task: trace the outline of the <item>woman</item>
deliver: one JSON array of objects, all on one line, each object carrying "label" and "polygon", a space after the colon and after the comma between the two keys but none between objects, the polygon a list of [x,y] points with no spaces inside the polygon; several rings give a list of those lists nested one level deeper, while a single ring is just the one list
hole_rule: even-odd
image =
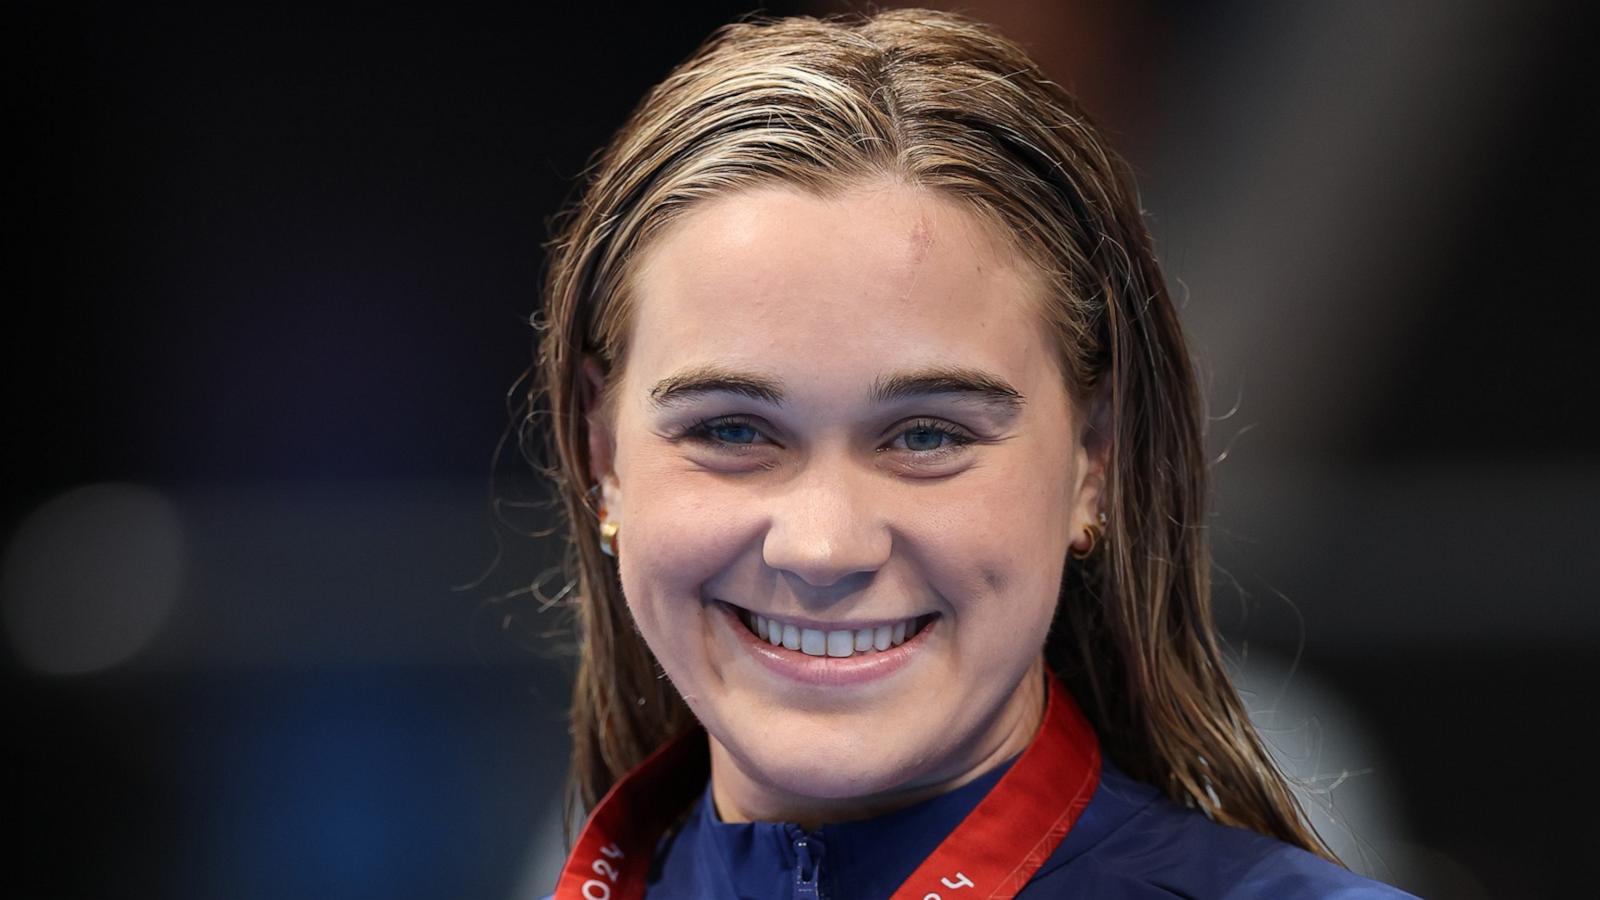
[{"label": "woman", "polygon": [[1209,613],[1200,404],[1186,350],[1125,170],[1071,98],[995,32],[956,15],[903,9],[861,18],[758,20],[723,27],[647,96],[599,160],[551,243],[534,408],[549,413],[551,457],[544,469],[563,491],[580,661],[572,704],[571,813],[588,815],[555,897],[1403,897],[1338,867],[1311,829],[1253,730],[1223,668]]}]

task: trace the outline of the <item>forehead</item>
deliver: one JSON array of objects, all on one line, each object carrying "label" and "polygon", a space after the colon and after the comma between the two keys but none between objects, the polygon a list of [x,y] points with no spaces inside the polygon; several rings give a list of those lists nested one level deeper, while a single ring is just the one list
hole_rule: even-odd
[{"label": "forehead", "polygon": [[690,365],[718,364],[773,372],[802,392],[806,386],[864,391],[861,382],[893,370],[936,364],[957,364],[991,371],[1027,392],[1043,378],[1054,377],[1048,335],[1041,315],[1042,279],[985,220],[937,193],[892,184],[858,188],[826,200],[786,187],[766,187],[709,199],[669,226],[645,251],[634,277],[635,305],[628,374],[653,379]]}]

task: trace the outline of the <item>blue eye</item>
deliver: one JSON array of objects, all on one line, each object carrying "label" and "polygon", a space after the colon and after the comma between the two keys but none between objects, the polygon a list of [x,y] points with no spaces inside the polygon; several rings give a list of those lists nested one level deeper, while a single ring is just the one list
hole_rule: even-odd
[{"label": "blue eye", "polygon": [[690,425],[679,433],[678,438],[684,439],[722,449],[741,449],[755,445],[759,432],[749,420],[741,417],[721,417],[701,420]]},{"label": "blue eye", "polygon": [[918,421],[900,434],[907,437],[907,450],[930,452],[942,450],[941,439],[949,438],[954,446],[958,446],[968,442],[962,434],[932,421]]},{"label": "blue eye", "polygon": [[757,433],[751,425],[745,422],[735,421],[706,423],[697,432],[706,438],[716,434],[721,442],[733,444],[752,444]]}]

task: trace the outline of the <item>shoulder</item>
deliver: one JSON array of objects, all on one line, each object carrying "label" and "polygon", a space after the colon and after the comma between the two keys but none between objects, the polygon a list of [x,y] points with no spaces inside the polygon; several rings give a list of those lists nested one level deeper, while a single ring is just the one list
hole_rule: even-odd
[{"label": "shoulder", "polygon": [[1037,899],[1093,896],[1097,900],[1182,897],[1197,900],[1306,900],[1399,900],[1412,896],[1390,886],[1363,877],[1297,847],[1249,830],[1218,824],[1196,810],[1179,806],[1151,787],[1129,777],[1107,762],[1092,801],[1066,838],[1018,897]]}]

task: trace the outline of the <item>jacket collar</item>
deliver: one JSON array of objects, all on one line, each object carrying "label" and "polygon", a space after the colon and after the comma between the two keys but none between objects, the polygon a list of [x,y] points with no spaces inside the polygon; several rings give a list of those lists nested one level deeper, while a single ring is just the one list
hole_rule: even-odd
[{"label": "jacket collar", "polygon": [[[808,833],[793,823],[725,823],[717,815],[709,782],[683,826],[657,850],[657,867],[650,890],[650,897],[794,897],[797,874],[802,874],[802,852],[812,859],[822,900],[851,900],[888,897],[991,790],[1021,754],[1017,754],[960,788],[874,818],[826,825]],[[805,850],[796,848],[805,837]]]}]

